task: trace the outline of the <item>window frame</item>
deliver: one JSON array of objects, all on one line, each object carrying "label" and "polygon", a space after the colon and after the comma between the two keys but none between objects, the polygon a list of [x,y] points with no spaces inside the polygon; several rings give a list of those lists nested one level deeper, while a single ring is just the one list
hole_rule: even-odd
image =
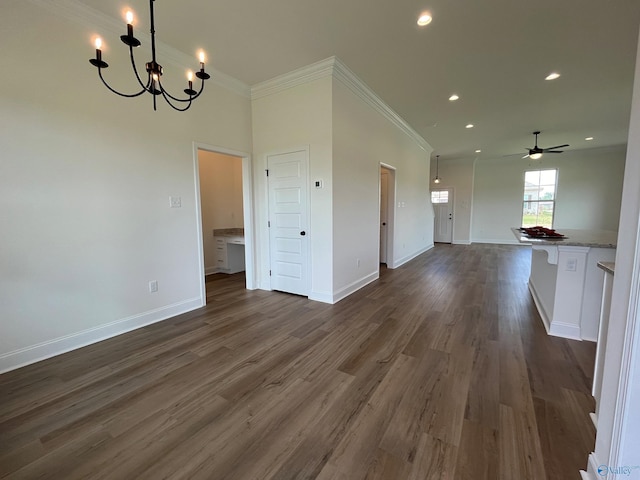
[{"label": "window frame", "polygon": [[[559,168],[537,168],[539,169],[525,170],[523,177],[523,181],[521,217],[521,227],[540,226],[545,226],[552,229],[555,221],[556,207],[556,203],[558,187]],[[530,208],[528,210],[535,210],[536,220],[540,219],[540,204],[551,204],[551,220],[550,225],[546,225],[542,222],[538,222],[534,225],[525,224],[525,214],[527,203],[531,207],[532,203],[536,205],[536,209]],[[554,171],[554,184],[542,183],[542,173]],[[531,184],[532,187],[527,188],[527,174],[538,172],[538,184]],[[543,188],[553,186],[553,195],[551,199],[540,198]],[[533,186],[535,189],[537,199],[527,198],[527,191],[532,189]]]}]

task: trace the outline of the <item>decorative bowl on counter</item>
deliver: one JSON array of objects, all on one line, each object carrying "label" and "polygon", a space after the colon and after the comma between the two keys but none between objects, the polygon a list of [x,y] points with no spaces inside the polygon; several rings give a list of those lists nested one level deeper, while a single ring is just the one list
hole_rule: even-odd
[{"label": "decorative bowl on counter", "polygon": [[518,229],[530,238],[555,239],[563,239],[567,237],[557,232],[553,229],[551,229],[541,226],[536,226],[527,228],[523,227]]}]

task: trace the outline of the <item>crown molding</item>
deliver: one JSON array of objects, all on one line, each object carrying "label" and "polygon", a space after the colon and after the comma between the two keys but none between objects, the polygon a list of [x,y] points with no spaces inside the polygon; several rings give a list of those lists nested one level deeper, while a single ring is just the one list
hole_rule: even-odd
[{"label": "crown molding", "polygon": [[340,81],[365,102],[388,120],[412,139],[426,152],[431,153],[433,149],[420,134],[419,134],[398,114],[382,100],[379,96],[342,62],[337,58],[335,58],[333,76]]},{"label": "crown molding", "polygon": [[272,79],[256,84],[251,87],[251,99],[254,100],[278,93],[282,91],[320,79],[333,75],[334,64],[337,57],[330,57],[326,59],[276,77]]},{"label": "crown molding", "polygon": [[322,78],[331,76],[346,86],[361,99],[416,142],[422,149],[429,153],[434,149],[401,117],[392,109],[369,87],[341,61],[334,56],[255,85],[251,89],[251,99],[255,100]]},{"label": "crown molding", "polygon": [[[85,26],[90,26],[102,32],[117,36],[122,35],[123,22],[107,15],[76,0],[28,0],[33,4],[75,23]],[[251,93],[249,86],[238,80],[208,65],[207,71],[211,76],[211,82],[249,99]],[[185,70],[194,64],[194,57],[170,46],[156,39],[157,49],[161,52],[163,63],[168,63]],[[151,40],[150,35],[144,32],[136,32],[136,36],[144,43],[150,44]]]}]

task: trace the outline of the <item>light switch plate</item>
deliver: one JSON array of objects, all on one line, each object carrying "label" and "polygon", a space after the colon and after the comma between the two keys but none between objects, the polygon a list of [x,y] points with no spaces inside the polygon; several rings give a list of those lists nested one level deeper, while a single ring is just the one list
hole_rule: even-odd
[{"label": "light switch plate", "polygon": [[170,208],[181,208],[181,197],[177,196],[171,196],[169,197],[170,203]]}]

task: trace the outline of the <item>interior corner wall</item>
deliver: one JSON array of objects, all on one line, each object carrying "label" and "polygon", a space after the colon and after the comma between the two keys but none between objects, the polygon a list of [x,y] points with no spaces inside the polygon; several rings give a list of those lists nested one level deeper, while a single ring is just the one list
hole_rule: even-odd
[{"label": "interior corner wall", "polygon": [[[203,305],[197,217],[193,143],[198,142],[251,152],[251,107],[249,98],[220,87],[211,79],[203,95],[186,113],[175,112],[161,101],[154,113],[149,94],[135,99],[119,98],[105,88],[87,59],[95,53],[88,41],[99,31],[56,15],[30,2],[14,1],[0,14],[0,43],[3,47],[3,67],[0,71],[0,195],[3,238],[0,253],[0,372],[88,344]],[[119,88],[133,85],[128,63],[113,61],[105,74]],[[182,76],[182,68],[165,64],[166,77]],[[181,208],[170,208],[169,196],[181,197]],[[158,291],[150,294],[149,281],[158,281]]]},{"label": "interior corner wall", "polygon": [[198,157],[200,192],[205,274],[215,273],[217,267],[213,229],[236,228],[244,228],[243,205],[242,170],[242,158],[210,151],[198,150]]},{"label": "interior corner wall", "polygon": [[[256,259],[257,266],[258,288],[270,290],[269,269],[269,259],[268,204],[267,185],[265,173],[267,154],[281,153],[304,147],[309,147],[309,201],[310,293],[309,298],[328,301],[333,290],[331,258],[333,254],[332,235],[332,162],[331,99],[332,91],[331,78],[327,76],[252,100],[252,109],[254,158],[254,179],[256,231],[258,249]],[[323,180],[323,189],[317,189],[311,185],[314,180]]]},{"label": "interior corner wall", "polygon": [[342,298],[378,276],[379,269],[380,167],[382,162],[395,168],[396,190],[394,237],[394,255],[391,264],[400,265],[433,246],[433,210],[430,203],[429,184],[429,154],[414,140],[374,109],[339,80],[333,79],[333,265],[334,301]]},{"label": "interior corner wall", "polygon": [[517,243],[509,228],[521,225],[524,172],[530,170],[558,168],[557,196],[554,228],[563,229],[617,230],[620,211],[626,147],[622,146],[572,151],[568,150],[560,155],[545,155],[541,161],[524,160],[512,157],[491,159],[479,159],[475,165],[473,196],[472,241],[478,243]]},{"label": "interior corner wall", "polygon": [[[438,174],[442,181],[437,186],[431,182],[431,189],[440,188],[452,188],[454,202],[453,209],[453,237],[452,242],[455,244],[467,244],[471,243],[471,231],[473,200],[473,192],[475,161],[475,158],[465,158],[461,159],[448,159],[444,160],[440,159],[438,167]],[[435,176],[435,162],[432,162],[430,177],[432,180]]]}]

